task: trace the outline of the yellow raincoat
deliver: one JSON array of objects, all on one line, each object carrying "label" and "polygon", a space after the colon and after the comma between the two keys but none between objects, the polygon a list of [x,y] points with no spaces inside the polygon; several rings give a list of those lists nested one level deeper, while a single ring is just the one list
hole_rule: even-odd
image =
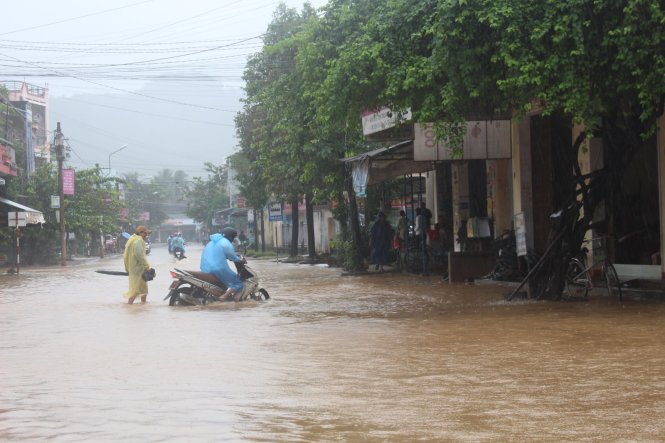
[{"label": "yellow raincoat", "polygon": [[125,246],[124,257],[124,263],[125,269],[129,274],[129,290],[123,296],[128,299],[132,297],[148,295],[148,286],[146,281],[142,279],[143,272],[150,268],[146,255],[146,244],[142,237],[137,234],[133,234],[128,240]]}]

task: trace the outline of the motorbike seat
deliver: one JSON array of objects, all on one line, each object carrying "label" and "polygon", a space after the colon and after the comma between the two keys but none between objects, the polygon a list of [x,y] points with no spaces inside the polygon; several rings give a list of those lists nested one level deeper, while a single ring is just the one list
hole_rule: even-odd
[{"label": "motorbike seat", "polygon": [[196,278],[204,281],[221,287],[225,287],[224,283],[218,279],[215,275],[198,271],[186,271],[191,275]]}]

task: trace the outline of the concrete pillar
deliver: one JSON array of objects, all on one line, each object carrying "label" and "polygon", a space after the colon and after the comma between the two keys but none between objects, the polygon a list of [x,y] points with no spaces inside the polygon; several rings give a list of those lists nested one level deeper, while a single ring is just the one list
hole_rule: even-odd
[{"label": "concrete pillar", "polygon": [[461,251],[461,246],[457,239],[457,232],[461,225],[462,221],[469,219],[469,203],[468,164],[465,162],[455,162],[451,165],[452,177],[452,195],[453,217],[453,230],[455,239],[454,244],[454,249],[457,253]]},{"label": "concrete pillar", "polygon": [[512,217],[513,213],[512,196],[512,186],[511,177],[512,165],[510,159],[498,159],[486,161],[488,186],[487,199],[487,210],[488,216],[493,220],[495,237],[512,228]]},{"label": "concrete pillar", "polygon": [[[598,138],[593,138],[584,141],[578,152],[578,161],[581,174],[588,174],[593,171],[604,168],[604,152],[602,139]],[[607,217],[605,210],[606,206],[603,202],[596,212],[594,222],[599,222]],[[573,143],[577,138],[586,128],[580,125],[574,125],[572,132]],[[584,246],[588,249],[587,258],[587,263],[591,263],[593,259],[593,243],[590,241]],[[585,233],[585,239],[590,240],[593,238],[593,232],[590,230]],[[577,199],[581,199],[580,195]]]},{"label": "concrete pillar", "polygon": [[659,212],[660,234],[660,242],[661,262],[660,267],[661,275],[661,279],[665,281],[665,263],[662,259],[663,244],[665,237],[665,114],[658,119],[656,141],[657,146],[658,168],[659,198]]},{"label": "concrete pillar", "polygon": [[526,233],[526,240],[527,248],[534,248],[534,242],[532,176],[531,141],[531,133],[530,128],[531,120],[528,115],[520,121],[512,124],[512,171],[513,175],[512,186],[514,214],[523,213]]},{"label": "concrete pillar", "polygon": [[431,221],[433,228],[434,224],[438,222],[438,214],[439,210],[438,205],[438,200],[437,173],[435,168],[433,170],[426,172],[425,189],[425,203],[432,213],[433,217]]}]

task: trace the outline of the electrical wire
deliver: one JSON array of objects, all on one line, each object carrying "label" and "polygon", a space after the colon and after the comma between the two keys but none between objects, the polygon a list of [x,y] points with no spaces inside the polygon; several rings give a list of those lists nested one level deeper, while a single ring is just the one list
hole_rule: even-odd
[{"label": "electrical wire", "polygon": [[[207,106],[203,106],[179,101],[156,97],[136,92],[103,84],[72,75],[66,75],[51,69],[52,73],[60,74],[64,76],[74,78],[81,81],[93,84],[113,90],[122,92],[164,102],[182,105],[190,107],[226,112],[237,112],[234,110],[230,110]],[[21,60],[5,54],[5,56],[9,57],[17,61],[29,64],[39,68],[49,70],[48,68],[43,68],[37,64]]]},{"label": "electrical wire", "polygon": [[110,12],[133,7],[137,6],[141,4],[148,3],[155,0],[146,0],[132,4],[114,8],[96,12],[80,16],[70,18],[53,22],[20,29],[6,32],[0,33],[0,36],[31,30],[37,29],[54,25],[68,22],[103,14]]},{"label": "electrical wire", "polygon": [[189,119],[180,117],[176,117],[171,115],[150,113],[135,110],[127,108],[120,107],[109,105],[105,105],[98,103],[89,102],[82,100],[70,98],[65,100],[86,104],[88,105],[106,108],[124,111],[141,115],[145,115],[176,120],[179,121],[185,121],[193,123],[217,126],[234,127],[236,125],[199,120]]}]

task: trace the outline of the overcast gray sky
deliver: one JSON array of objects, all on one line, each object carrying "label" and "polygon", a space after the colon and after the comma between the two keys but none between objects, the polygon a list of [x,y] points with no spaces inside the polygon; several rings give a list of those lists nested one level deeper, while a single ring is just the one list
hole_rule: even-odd
[{"label": "overcast gray sky", "polygon": [[[204,161],[219,163],[237,147],[232,119],[239,109],[242,86],[241,77],[247,57],[261,49],[261,37],[280,1],[272,0],[133,0],[102,2],[83,0],[23,0],[4,4],[2,9],[3,25],[0,35],[0,80],[22,80],[41,86],[48,86],[50,95],[50,130],[55,129],[56,121],[60,121],[72,149],[70,165],[79,168],[90,167],[97,163],[106,168],[111,153],[128,144],[123,150],[112,155],[112,168],[122,172],[135,171],[148,176],[164,168],[185,170],[190,176],[201,176]],[[301,9],[305,0],[282,0],[287,6]],[[309,0],[315,8],[325,5],[327,0]]]}]

